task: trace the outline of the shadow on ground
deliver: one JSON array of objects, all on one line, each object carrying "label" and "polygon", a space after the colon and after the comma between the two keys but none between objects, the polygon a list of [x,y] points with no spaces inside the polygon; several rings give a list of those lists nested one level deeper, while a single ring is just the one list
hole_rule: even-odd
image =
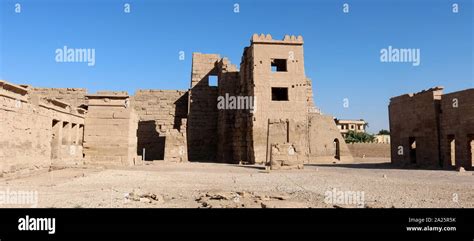
[{"label": "shadow on ground", "polygon": [[263,171],[261,170],[265,171],[265,166],[261,165],[243,165],[235,164],[236,168],[237,167],[247,168],[260,170]]},{"label": "shadow on ground", "polygon": [[356,163],[324,164],[305,164],[305,166],[314,167],[337,167],[341,168],[362,169],[395,169],[406,170],[410,169],[415,170],[435,170],[452,171],[450,170],[439,168],[429,168],[431,169],[416,167],[418,166],[403,166],[395,165],[391,163],[387,162],[383,162],[381,163]]}]

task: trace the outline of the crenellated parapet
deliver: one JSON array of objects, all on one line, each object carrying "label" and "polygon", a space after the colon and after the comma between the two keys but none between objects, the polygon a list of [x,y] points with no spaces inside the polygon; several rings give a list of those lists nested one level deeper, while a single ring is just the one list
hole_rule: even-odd
[{"label": "crenellated parapet", "polygon": [[253,35],[251,39],[251,43],[254,44],[270,44],[297,45],[301,45],[305,42],[303,42],[303,37],[300,35],[297,36],[293,35],[285,35],[283,39],[284,40],[279,40],[273,39],[271,35],[269,34],[263,34],[263,33],[259,35],[255,33]]}]

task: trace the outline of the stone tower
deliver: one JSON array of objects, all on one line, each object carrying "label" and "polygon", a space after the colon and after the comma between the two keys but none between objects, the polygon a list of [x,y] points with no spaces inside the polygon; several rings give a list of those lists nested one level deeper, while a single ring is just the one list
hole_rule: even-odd
[{"label": "stone tower", "polygon": [[305,75],[303,49],[303,38],[286,35],[283,40],[274,40],[269,34],[265,35],[254,34],[251,39],[251,45],[245,49],[240,71],[246,71],[241,76],[247,85],[248,95],[254,96],[256,109],[251,118],[249,133],[251,141],[248,147],[248,161],[255,163],[267,163],[270,159],[271,145],[279,143],[284,143],[292,145],[293,150],[297,155],[299,160],[303,161],[307,155],[308,111],[308,80]]}]

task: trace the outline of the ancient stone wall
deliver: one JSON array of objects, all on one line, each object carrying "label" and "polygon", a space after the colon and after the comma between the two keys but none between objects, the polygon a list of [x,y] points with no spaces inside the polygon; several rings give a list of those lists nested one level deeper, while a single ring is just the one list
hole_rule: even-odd
[{"label": "ancient stone wall", "polygon": [[[261,163],[268,163],[268,158],[269,146],[267,142],[268,124],[270,119],[290,120],[292,125],[300,127],[301,130],[307,130],[307,110],[308,106],[307,99],[308,92],[307,81],[304,70],[303,44],[303,40],[301,36],[296,37],[287,35],[283,40],[273,40],[270,35],[260,35],[254,34],[251,40],[251,46],[250,51],[246,51],[246,58],[252,58],[252,61],[246,62],[246,67],[252,74],[251,78],[253,86],[253,94],[257,100],[257,111],[252,115],[253,121],[251,128],[252,141],[250,147],[251,158],[250,162]],[[305,132],[297,133],[291,131],[291,135],[299,136],[298,141],[304,143],[308,142],[307,141]]]},{"label": "ancient stone wall", "polygon": [[[161,160],[165,159],[165,152],[168,151],[169,155],[174,156],[170,153],[181,153],[187,149],[187,144],[185,139],[181,141],[182,137],[186,137],[186,120],[188,112],[188,95],[187,91],[171,90],[138,90],[135,95],[131,99],[131,103],[139,117],[138,132],[137,131],[138,145],[138,154],[143,156],[143,149],[145,149],[145,160]],[[166,147],[172,148],[176,146],[176,150],[167,150]]]},{"label": "ancient stone wall", "polygon": [[[295,121],[287,119],[269,119],[267,129],[267,138],[268,148],[266,154],[266,164],[271,166],[272,169],[279,169],[278,166],[293,167],[301,168],[304,163],[308,161],[308,143],[306,143],[307,137],[307,125],[300,125]],[[275,159],[275,154],[282,159]]]},{"label": "ancient stone wall", "polygon": [[88,110],[85,121],[84,146],[85,162],[86,164],[106,166],[128,166],[141,164],[141,157],[137,156],[137,139],[138,117],[133,108],[130,106],[129,97],[126,93],[108,92],[98,92],[98,94],[86,96]]},{"label": "ancient stone wall", "polygon": [[183,118],[181,121],[179,129],[168,129],[165,134],[166,139],[165,144],[165,148],[164,159],[165,161],[180,162],[184,162],[188,161],[187,140],[187,135],[186,131],[187,127],[187,119]]},{"label": "ancient stone wall", "polygon": [[446,94],[442,96],[441,104],[440,127],[440,150],[444,168],[445,167],[460,167],[462,166],[467,169],[473,169],[474,165],[474,89],[468,89],[462,91]]},{"label": "ancient stone wall", "polygon": [[298,148],[291,144],[287,143],[279,144],[281,143],[275,143],[271,145],[270,160],[269,168],[273,170],[284,169],[295,169],[293,168],[303,169],[306,158],[304,158],[304,153],[297,153],[304,150]]},{"label": "ancient stone wall", "polygon": [[345,142],[345,141],[335,123],[333,117],[320,114],[321,113],[309,113],[309,128],[308,133],[309,137],[309,163],[329,163],[341,161],[344,162],[352,162],[353,160],[352,156]]},{"label": "ancient stone wall", "polygon": [[438,167],[441,165],[439,149],[439,131],[440,125],[439,120],[441,95],[443,89],[441,86],[414,94],[408,94],[391,98],[389,106],[389,114],[391,142],[391,157],[392,163],[403,166],[410,165],[424,167]]},{"label": "ancient stone wall", "polygon": [[24,175],[30,172],[48,168],[52,165],[73,165],[82,164],[82,132],[84,128],[84,110],[77,110],[66,103],[51,99],[37,98],[29,96],[28,89],[0,80],[0,176]]},{"label": "ancient stone wall", "polygon": [[[86,163],[108,165],[131,165],[139,163],[138,155],[142,155],[146,160],[201,161],[236,163],[261,163],[270,164],[273,153],[283,158],[281,164],[295,161],[304,162],[329,158],[342,160],[347,157],[347,149],[331,119],[320,115],[313,102],[311,82],[304,74],[303,40],[301,36],[285,36],[283,40],[275,40],[269,35],[261,35],[253,34],[250,46],[245,48],[241,61],[240,70],[227,59],[215,54],[193,53],[191,84],[189,91],[139,90],[133,98],[124,92],[106,92],[93,95],[86,95],[86,89],[65,88],[67,89],[19,87],[31,92],[31,99],[39,101],[46,98],[50,99],[49,104],[56,107],[41,106],[58,112],[62,108],[72,108],[63,101],[68,101],[74,106],[84,106],[89,110],[83,125],[75,121],[64,121],[59,117],[51,125],[56,134],[70,136],[57,141],[68,148],[56,147],[57,156],[63,156],[67,153],[77,153],[69,146],[83,144],[76,134],[85,128],[83,145]],[[294,153],[284,158],[280,148],[292,147]],[[218,107],[218,98],[224,97],[225,108]],[[209,84],[210,77],[217,77],[217,84]],[[315,137],[315,141],[309,139],[311,134]],[[309,113],[318,115],[309,118]],[[310,127],[309,120],[313,121]]]},{"label": "ancient stone wall", "polygon": [[257,100],[253,91],[253,77],[252,73],[253,67],[253,58],[251,58],[252,46],[244,48],[243,55],[241,59],[238,83],[235,92],[236,96],[249,96],[253,97],[254,105],[254,111],[244,110],[237,110],[235,115],[233,135],[233,158],[235,162],[250,163],[254,160],[252,144],[253,140],[252,131],[251,131],[253,123],[253,115],[256,110],[257,112],[256,106]]},{"label": "ancient stone wall", "polygon": [[218,117],[217,106],[217,101],[218,91],[216,86],[209,86],[209,76],[217,76],[217,64],[220,59],[219,55],[213,54],[209,54],[193,53],[191,87],[189,91],[189,110],[187,124],[188,129],[187,132],[188,156],[190,161],[216,161],[217,147],[217,121]]},{"label": "ancient stone wall", "polygon": [[225,108],[218,109],[217,130],[217,162],[235,163],[239,163],[240,159],[235,159],[234,154],[234,150],[235,146],[234,143],[244,130],[241,128],[235,125],[237,113],[242,110],[237,109],[238,105],[239,97],[242,97],[239,92],[239,72],[236,66],[230,63],[230,62],[227,58],[223,58],[218,63],[217,69],[218,71],[218,95],[221,103],[217,105]]},{"label": "ancient stone wall", "polygon": [[77,107],[85,105],[85,95],[87,94],[87,90],[83,88],[42,88],[27,86],[28,92],[29,90],[30,95],[35,95],[41,98],[46,98],[55,99],[69,104],[73,107]]},{"label": "ancient stone wall", "polygon": [[384,143],[351,143],[347,145],[353,157],[357,157],[361,158],[366,157],[375,157],[390,158],[390,144]]}]

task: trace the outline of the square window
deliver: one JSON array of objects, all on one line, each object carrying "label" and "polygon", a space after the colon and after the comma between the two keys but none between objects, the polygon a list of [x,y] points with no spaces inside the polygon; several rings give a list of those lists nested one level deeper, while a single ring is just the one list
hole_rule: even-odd
[{"label": "square window", "polygon": [[287,60],[285,59],[272,59],[271,62],[271,71],[274,72],[287,72]]},{"label": "square window", "polygon": [[208,85],[212,87],[214,87],[218,86],[218,77],[214,75],[209,75],[208,78]]},{"label": "square window", "polygon": [[272,87],[272,101],[288,101],[288,88],[274,87]]}]

